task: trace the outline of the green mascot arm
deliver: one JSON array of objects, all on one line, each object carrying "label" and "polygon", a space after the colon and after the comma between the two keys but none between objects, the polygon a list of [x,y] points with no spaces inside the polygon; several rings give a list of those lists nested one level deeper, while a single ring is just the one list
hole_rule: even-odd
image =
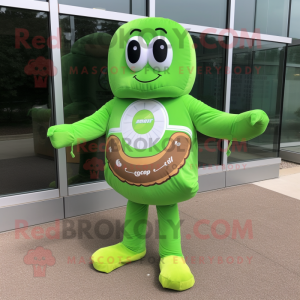
[{"label": "green mascot arm", "polygon": [[207,105],[191,96],[189,96],[188,102],[189,112],[194,125],[198,131],[205,135],[221,139],[225,139],[239,141],[243,141],[252,139],[260,135],[265,131],[269,121],[267,114],[264,111],[257,109],[241,113],[242,114],[233,114],[222,112]]},{"label": "green mascot arm", "polygon": [[[48,130],[47,134],[54,148],[60,148],[69,146],[73,146],[85,142],[90,141],[103,135],[106,131],[108,124],[109,119],[113,106],[113,99],[101,107],[100,109],[90,116],[72,124],[66,124],[51,126]],[[71,151],[71,153],[74,158],[74,153],[73,155]]]}]

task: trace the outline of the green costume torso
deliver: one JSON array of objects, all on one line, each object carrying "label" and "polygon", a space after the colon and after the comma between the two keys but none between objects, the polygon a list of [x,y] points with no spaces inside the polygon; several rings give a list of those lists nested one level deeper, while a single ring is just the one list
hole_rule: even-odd
[{"label": "green costume torso", "polygon": [[106,151],[105,178],[110,185],[118,192],[131,201],[144,204],[167,205],[183,201],[192,198],[198,190],[197,151],[198,149],[196,131],[184,100],[187,96],[183,97],[157,100],[113,99],[113,109],[109,119],[106,135],[108,140]]}]

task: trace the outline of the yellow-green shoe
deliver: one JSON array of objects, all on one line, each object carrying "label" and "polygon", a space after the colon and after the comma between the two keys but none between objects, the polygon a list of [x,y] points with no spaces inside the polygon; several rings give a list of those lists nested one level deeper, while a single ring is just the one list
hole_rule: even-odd
[{"label": "yellow-green shoe", "polygon": [[120,242],[120,243],[110,246],[98,249],[97,251],[93,253],[91,259],[93,263],[93,267],[97,270],[101,272],[109,273],[114,270],[126,264],[140,259],[145,256],[146,250],[140,253],[137,253],[129,249]]},{"label": "yellow-green shoe", "polygon": [[163,287],[163,288],[174,289],[172,290],[182,291],[186,290],[192,287],[195,282],[194,277],[185,261],[184,257],[172,256],[168,256],[160,259],[160,269],[161,271],[159,276],[159,280]]}]

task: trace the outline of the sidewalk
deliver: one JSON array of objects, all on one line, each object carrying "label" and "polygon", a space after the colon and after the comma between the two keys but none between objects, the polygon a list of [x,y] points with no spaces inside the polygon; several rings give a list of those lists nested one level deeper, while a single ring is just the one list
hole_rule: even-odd
[{"label": "sidewalk", "polygon": [[255,183],[254,184],[261,187],[271,190],[284,195],[300,200],[300,166],[298,167],[283,169],[281,169],[279,173],[279,178],[268,180],[263,181]]},{"label": "sidewalk", "polygon": [[[1,257],[0,280],[0,299],[90,299],[172,299],[233,300],[262,299],[295,300],[300,298],[300,261],[299,257],[300,241],[299,237],[300,227],[300,201],[296,198],[258,186],[267,183],[250,184],[199,194],[191,200],[179,204],[180,215],[183,222],[181,231],[183,252],[196,280],[195,287],[183,292],[177,292],[163,289],[158,281],[159,269],[158,241],[155,228],[157,217],[155,207],[150,207],[149,220],[154,229],[147,240],[147,254],[143,260],[126,265],[108,274],[96,272],[89,263],[90,256],[96,249],[121,241],[120,226],[124,221],[125,207],[100,212],[68,219],[58,223],[57,239],[49,239],[49,227],[54,226],[54,222],[31,227],[26,230],[28,240],[21,234],[18,239],[14,230],[0,234],[0,253]],[[55,260],[55,265],[39,268],[25,264],[23,260],[28,251],[38,246],[50,250]],[[279,187],[279,182],[292,182],[300,174],[291,174],[274,180]],[[63,225],[74,225],[73,231],[68,231],[69,238],[63,237]],[[86,235],[78,229],[79,223],[88,226]],[[299,180],[295,188],[295,195],[300,192]],[[196,223],[202,219],[208,220],[206,224]],[[100,227],[95,226],[100,219],[103,223]],[[34,269],[37,275],[45,275],[40,277],[34,277]],[[215,232],[212,227],[219,223]],[[201,240],[198,233],[206,238]],[[48,230],[48,237],[44,234]]]}]

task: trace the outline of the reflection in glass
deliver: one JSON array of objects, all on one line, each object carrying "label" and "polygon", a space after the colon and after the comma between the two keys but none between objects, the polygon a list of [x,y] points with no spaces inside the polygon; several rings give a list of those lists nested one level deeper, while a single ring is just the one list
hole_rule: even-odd
[{"label": "reflection in glass", "polygon": [[250,110],[257,109],[261,109],[266,112],[270,120],[270,122],[265,132],[258,137],[246,142],[234,142],[231,148],[232,152],[228,159],[229,162],[244,161],[258,159],[278,157],[280,112],[280,106],[282,91],[282,82],[285,45],[283,44],[271,42],[264,42],[256,43],[251,40],[237,39],[235,37],[234,42],[235,46],[233,50],[232,83],[231,90],[230,113],[239,113]]},{"label": "reflection in glass", "polygon": [[59,4],[63,4],[67,5],[83,7],[108,11],[118,12],[130,14],[134,14],[144,16],[146,16],[146,0],[108,0],[110,1],[104,0],[58,0]]},{"label": "reflection in glass", "polygon": [[300,39],[300,29],[299,31],[300,25],[300,0],[292,0],[291,5],[290,25],[289,32],[289,37],[294,38]]},{"label": "reflection in glass", "polygon": [[261,33],[280,36],[287,36],[288,15],[289,11],[289,0],[271,0],[273,1],[265,0],[257,1],[256,6],[255,28],[259,28]]},{"label": "reflection in glass", "polygon": [[300,46],[288,47],[286,68],[285,85],[284,93],[283,112],[282,120],[281,139],[280,144],[282,150],[290,151],[300,153]]},{"label": "reflection in glass", "polygon": [[[74,16],[60,15],[61,39],[63,95],[64,111],[65,124],[71,124],[84,118],[92,114],[102,107],[105,103],[113,98],[108,80],[107,69],[107,60],[109,44],[114,33],[123,23],[115,21],[104,20]],[[79,184],[87,182],[96,182],[100,180],[104,180],[105,144],[105,135],[95,140],[74,147],[75,159],[70,156],[70,148],[66,147],[67,160],[68,182],[69,185]]]},{"label": "reflection in glass", "polygon": [[146,16],[146,0],[129,0],[133,2],[132,3],[131,8],[132,6],[132,11],[129,13],[136,14],[134,15]]},{"label": "reflection in glass", "polygon": [[235,10],[234,29],[237,30],[241,30],[251,32],[255,31],[254,30],[255,9],[255,0],[239,0],[235,2]]},{"label": "reflection in glass", "polygon": [[235,8],[235,20],[234,29],[239,30],[245,29],[249,32],[254,32],[254,30],[259,30],[260,33],[281,36],[287,36],[288,15],[289,11],[289,0],[261,0],[257,1],[253,0],[237,0]]},{"label": "reflection in glass", "polygon": [[[51,112],[52,100],[51,93],[52,63],[50,59],[50,51],[47,45],[48,33],[48,13],[11,8],[0,7],[0,14],[0,134],[0,195],[11,194],[46,189],[56,178],[56,167],[54,157],[54,150],[46,134],[49,127],[52,123]],[[52,184],[51,188],[56,188],[56,184]]]},{"label": "reflection in glass", "polygon": [[[194,33],[190,33],[195,45],[197,62],[197,73],[195,83],[190,94],[208,105],[219,110],[223,110],[224,77],[225,75],[225,48],[220,45],[226,41],[224,37],[218,37],[213,35],[209,35]],[[198,164],[200,168],[207,165],[221,165],[221,153],[220,151],[222,146],[221,141],[204,135],[198,132],[198,143],[199,147]]]},{"label": "reflection in glass", "polygon": [[161,1],[156,1],[155,6],[155,17],[162,17],[172,19],[180,23],[192,24],[206,26],[222,28],[226,28],[227,2],[226,0],[212,0],[208,1],[204,0],[200,0],[196,1],[192,0],[187,0],[183,1],[179,0],[165,0]]}]

